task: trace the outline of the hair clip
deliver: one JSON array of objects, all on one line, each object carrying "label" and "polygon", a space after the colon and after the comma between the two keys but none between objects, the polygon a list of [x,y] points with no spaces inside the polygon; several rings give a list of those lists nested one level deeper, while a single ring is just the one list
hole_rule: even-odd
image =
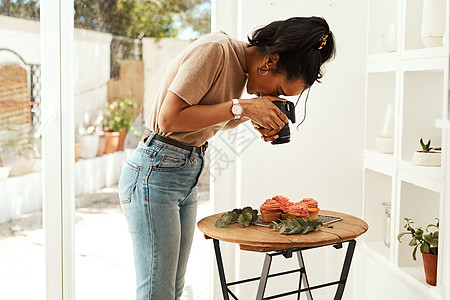
[{"label": "hair clip", "polygon": [[327,41],[328,35],[324,35],[320,38],[319,42],[320,41],[322,42],[318,49],[320,50],[321,49],[325,46]]}]

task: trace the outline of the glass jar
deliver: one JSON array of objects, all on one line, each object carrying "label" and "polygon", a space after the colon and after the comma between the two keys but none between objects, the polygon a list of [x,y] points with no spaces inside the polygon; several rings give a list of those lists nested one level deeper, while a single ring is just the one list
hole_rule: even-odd
[{"label": "glass jar", "polygon": [[383,202],[382,205],[384,206],[385,210],[385,212],[383,218],[383,237],[384,243],[386,247],[390,247],[391,227],[391,204],[388,202]]}]

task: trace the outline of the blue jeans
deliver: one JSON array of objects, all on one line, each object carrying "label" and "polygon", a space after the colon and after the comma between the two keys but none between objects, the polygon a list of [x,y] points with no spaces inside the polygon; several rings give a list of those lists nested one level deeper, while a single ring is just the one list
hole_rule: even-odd
[{"label": "blue jeans", "polygon": [[196,185],[203,166],[203,155],[197,152],[182,149],[154,139],[150,136],[145,143],[140,142],[137,148],[132,153],[122,171],[119,182],[119,193],[122,209],[127,222],[133,245],[136,276],[136,300],[166,300],[179,299],[182,294],[186,269],[196,223],[197,203],[196,196],[197,192]]}]

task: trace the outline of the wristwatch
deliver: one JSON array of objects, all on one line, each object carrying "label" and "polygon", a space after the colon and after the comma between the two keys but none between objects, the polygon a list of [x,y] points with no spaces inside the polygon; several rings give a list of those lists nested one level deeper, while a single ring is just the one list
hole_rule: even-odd
[{"label": "wristwatch", "polygon": [[238,100],[239,99],[232,99],[232,102],[233,104],[231,108],[231,112],[232,112],[234,116],[234,120],[237,121],[241,118],[241,115],[243,111],[243,107],[240,104]]}]

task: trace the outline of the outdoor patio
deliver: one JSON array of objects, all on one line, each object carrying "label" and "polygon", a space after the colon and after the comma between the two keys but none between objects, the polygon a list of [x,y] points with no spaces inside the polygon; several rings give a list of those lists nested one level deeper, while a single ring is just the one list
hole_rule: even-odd
[{"label": "outdoor patio", "polygon": [[[131,241],[128,233],[127,226],[120,207],[117,191],[117,185],[109,188],[104,188],[96,193],[86,194],[77,197],[78,206],[75,213],[76,277],[76,298],[82,300],[107,299],[115,300],[134,299],[135,279]],[[44,299],[44,233],[42,227],[42,213],[39,211],[22,215],[20,219],[15,219],[0,225],[0,263],[2,270],[0,277],[2,284],[2,299]],[[205,239],[200,231],[196,231],[187,273],[183,300],[200,300],[209,299],[210,261],[211,243]],[[200,184],[199,191],[198,220],[210,214],[209,195],[208,185]]]}]

